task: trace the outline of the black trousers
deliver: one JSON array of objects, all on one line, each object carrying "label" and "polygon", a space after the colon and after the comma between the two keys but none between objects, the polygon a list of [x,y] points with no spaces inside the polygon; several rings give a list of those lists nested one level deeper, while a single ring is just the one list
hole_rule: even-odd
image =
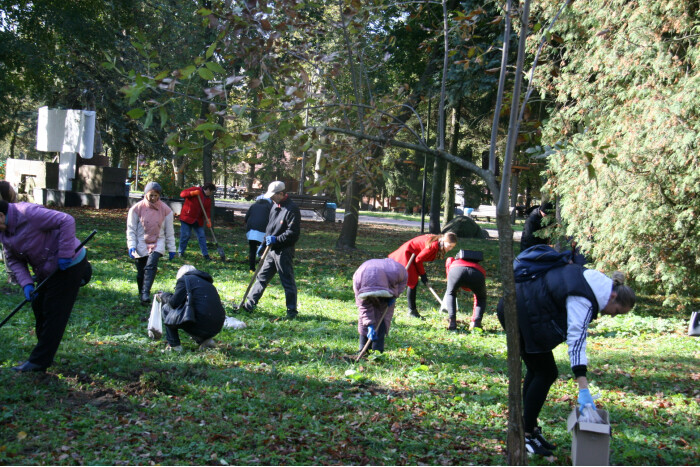
[{"label": "black trousers", "polygon": [[[187,322],[177,325],[172,325],[164,324],[166,333],[166,342],[172,347],[181,345],[179,334],[179,330],[181,329],[191,336],[199,344],[217,335],[205,330],[195,322]],[[162,306],[163,319],[174,310],[167,303]],[[164,292],[161,296],[165,302],[167,302],[172,295],[171,293]]]},{"label": "black trousers", "polygon": [[[527,353],[521,335],[520,344],[521,357],[526,367],[526,374],[523,383],[523,426],[525,433],[533,433],[541,410],[545,403],[550,389],[558,377],[558,369],[552,351],[540,353]],[[497,315],[501,325],[505,330],[504,304],[502,299],[498,302]]]},{"label": "black trousers", "polygon": [[450,268],[447,279],[447,287],[444,299],[444,304],[447,309],[450,318],[456,318],[456,297],[461,287],[469,288],[473,292],[476,299],[473,308],[472,321],[479,323],[481,322],[486,306],[487,297],[485,281],[485,277],[479,270],[469,267],[454,266]]},{"label": "black trousers", "polygon": [[252,272],[256,269],[258,261],[257,256],[257,251],[261,244],[261,242],[253,240],[249,240],[249,268]]},{"label": "black trousers", "polygon": [[143,293],[144,283],[144,279],[148,274],[149,279],[146,292],[150,293],[151,287],[156,275],[159,259],[163,255],[155,251],[154,251],[147,256],[140,257],[136,259],[137,273],[137,282],[139,294]]},{"label": "black trousers", "polygon": [[35,329],[38,341],[27,361],[45,368],[51,366],[63,336],[81,285],[81,281],[88,267],[87,255],[82,261],[63,271],[57,270],[38,290],[37,295],[31,303],[36,322]]},{"label": "black trousers", "polygon": [[551,387],[556,380],[558,375],[558,369],[552,351],[541,353],[526,353],[521,343],[521,357],[527,369],[523,385],[523,411],[524,431],[531,434],[537,425],[537,419],[546,400]]},{"label": "black trousers", "polygon": [[278,252],[271,249],[267,255],[254,284],[248,296],[244,307],[249,311],[254,309],[269,283],[276,273],[279,273],[280,280],[285,291],[285,298],[287,311],[297,312],[297,290],[294,273],[293,262],[293,253],[291,248],[286,248]]}]

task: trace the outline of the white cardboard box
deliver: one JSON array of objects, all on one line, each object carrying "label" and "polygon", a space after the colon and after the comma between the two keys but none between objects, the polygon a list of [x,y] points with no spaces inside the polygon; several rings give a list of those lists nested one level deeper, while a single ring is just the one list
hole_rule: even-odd
[{"label": "white cardboard box", "polygon": [[609,414],[604,410],[598,410],[598,413],[605,423],[601,424],[597,423],[579,422],[579,412],[577,407],[570,414],[567,421],[567,429],[572,433],[572,441],[571,454],[573,466],[584,465],[606,466],[609,464],[611,428],[609,422]]}]

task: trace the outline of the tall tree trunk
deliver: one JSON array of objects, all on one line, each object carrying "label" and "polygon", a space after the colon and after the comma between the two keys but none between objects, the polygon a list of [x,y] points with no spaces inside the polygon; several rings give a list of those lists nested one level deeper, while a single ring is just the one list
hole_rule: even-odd
[{"label": "tall tree trunk", "polygon": [[[509,411],[507,437],[507,464],[512,465],[525,465],[527,461],[527,451],[525,450],[522,417],[522,397],[521,386],[522,370],[520,358],[520,335],[516,308],[515,285],[512,268],[513,250],[512,229],[509,212],[510,179],[513,156],[519,130],[519,120],[518,116],[526,41],[528,32],[529,10],[530,0],[525,0],[522,5],[521,26],[513,89],[513,95],[501,184],[501,188],[497,205],[497,223],[499,235],[500,263],[502,278],[507,345],[507,361],[509,380]],[[507,18],[510,18],[510,0],[508,4]],[[508,37],[504,37],[504,44],[508,41]],[[506,30],[510,29],[506,24]]]},{"label": "tall tree trunk", "polygon": [[[455,195],[454,180],[454,169],[453,164],[448,162],[445,171],[445,204],[443,214],[445,223],[450,222],[454,216]],[[459,115],[461,111],[461,100],[457,103],[457,107],[453,109],[451,122],[452,130],[452,135],[450,141],[450,154],[457,155],[458,149],[460,125],[459,120]]]},{"label": "tall tree trunk", "polygon": [[429,220],[429,233],[435,234],[439,234],[441,229],[440,225],[442,182],[442,168],[443,162],[441,158],[434,158],[432,183],[431,188],[430,213]]},{"label": "tall tree trunk", "polygon": [[454,182],[454,169],[453,164],[447,162],[445,169],[444,201],[443,212],[443,218],[445,225],[452,220],[454,216],[455,195]]},{"label": "tall tree trunk", "polygon": [[185,180],[184,175],[187,165],[187,158],[182,155],[177,156],[177,149],[173,147],[171,150],[172,156],[170,157],[170,161],[172,166],[175,177],[175,182],[177,186],[181,188],[185,188]]},{"label": "tall tree trunk", "polygon": [[[438,114],[438,150],[443,152],[445,148],[446,126],[446,115],[445,111],[446,93],[446,84],[449,50],[449,36],[447,0],[442,0],[443,20],[443,62],[441,84],[441,89]],[[429,229],[430,233],[436,234],[440,234],[440,194],[441,178],[442,174],[441,169],[441,159],[436,158],[434,165],[434,169],[430,216],[430,224]]]},{"label": "tall tree trunk", "polygon": [[336,243],[336,248],[341,249],[355,249],[359,220],[359,204],[360,198],[359,191],[359,185],[353,175],[346,188],[346,203],[345,212],[340,235]]},{"label": "tall tree trunk", "polygon": [[257,165],[253,162],[248,162],[249,168],[247,174],[245,178],[245,186],[247,190],[252,190],[256,172],[255,169],[255,165]]},{"label": "tall tree trunk", "polygon": [[[203,181],[204,183],[211,182],[213,172],[212,167],[213,149],[216,137],[211,140],[205,139],[205,141],[202,150],[202,169]],[[209,113],[209,105],[202,101],[200,113],[200,118],[203,120],[207,120],[207,116]]]}]

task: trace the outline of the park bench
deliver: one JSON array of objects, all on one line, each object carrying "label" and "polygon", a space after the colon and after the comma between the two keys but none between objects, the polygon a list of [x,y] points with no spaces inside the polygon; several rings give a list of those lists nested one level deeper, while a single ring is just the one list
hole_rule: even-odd
[{"label": "park bench", "polygon": [[330,202],[330,198],[309,195],[289,194],[289,199],[295,203],[300,210],[312,210],[324,220],[329,221],[326,210],[327,208],[327,203]]},{"label": "park bench", "polygon": [[[473,218],[486,218],[490,222],[492,218],[496,219],[497,213],[496,214],[497,207],[494,205],[479,205],[477,209],[473,211],[468,215]],[[514,207],[509,207],[509,213],[512,214],[514,209]]]}]

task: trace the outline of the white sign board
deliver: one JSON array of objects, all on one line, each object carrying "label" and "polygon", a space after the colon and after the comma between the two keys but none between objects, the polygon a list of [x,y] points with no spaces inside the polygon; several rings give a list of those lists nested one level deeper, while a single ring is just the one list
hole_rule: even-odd
[{"label": "white sign board", "polygon": [[38,114],[37,137],[37,150],[48,152],[67,152],[78,153],[83,159],[89,159],[93,157],[96,111],[50,109],[46,107],[40,107]]}]

